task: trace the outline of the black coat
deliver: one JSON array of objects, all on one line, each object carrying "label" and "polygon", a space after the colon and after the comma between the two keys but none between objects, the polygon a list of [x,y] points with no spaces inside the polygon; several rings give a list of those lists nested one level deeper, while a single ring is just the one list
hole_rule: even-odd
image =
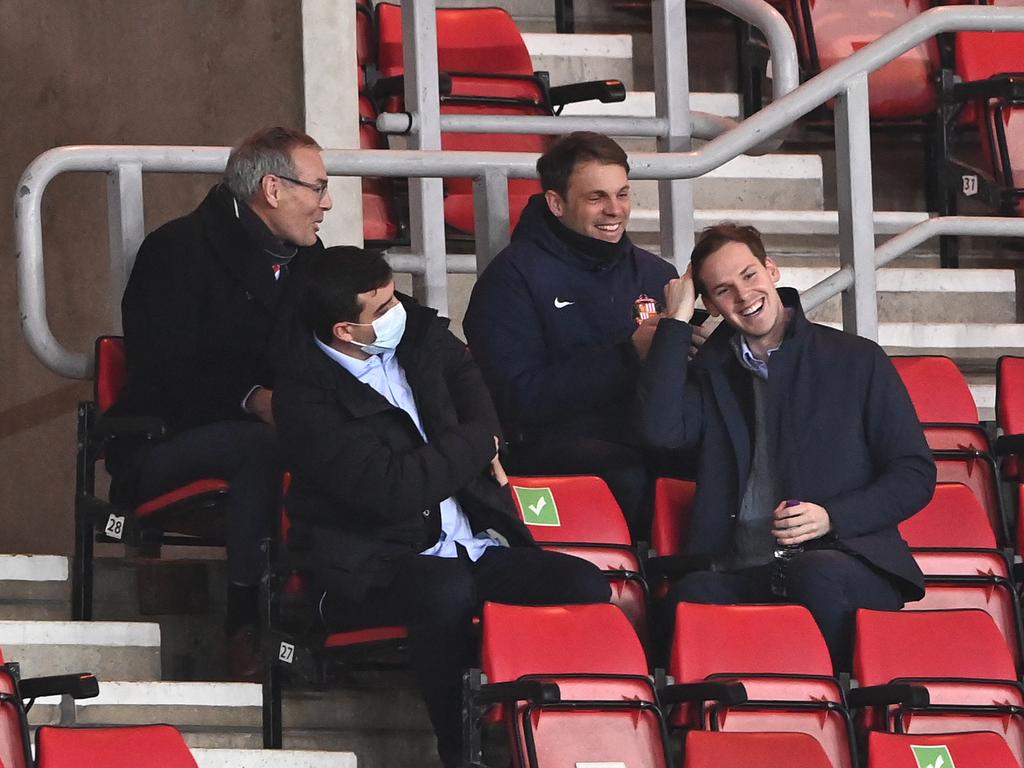
[{"label": "black coat", "polygon": [[[806,321],[795,290],[779,289],[784,303],[794,313],[782,346],[768,360],[768,423],[770,445],[775,454],[782,497],[818,503],[830,513],[837,545],[894,576],[906,600],[923,597],[923,578],[896,526],[925,506],[933,494],[936,470],[909,395],[885,352],[872,341]],[[691,363],[686,362],[693,327],[677,320],[661,321],[641,378],[639,397],[642,428],[647,441],[664,447],[700,446],[697,495],[685,545],[688,553],[718,556],[730,551],[736,517],[748,478],[753,446],[751,373],[739,364],[729,340],[736,332],[723,323]]]},{"label": "black coat", "polygon": [[508,489],[502,488],[488,475],[499,428],[493,406],[477,368],[464,345],[447,330],[447,322],[431,310],[401,296],[407,308],[407,328],[396,353],[411,388],[428,442],[424,442],[411,417],[329,358],[315,344],[310,331],[294,342],[287,365],[279,373],[273,404],[280,443],[293,478],[287,501],[289,515],[311,537],[313,564],[325,588],[356,601],[370,588],[387,586],[395,572],[397,559],[417,554],[435,544],[440,534],[439,502],[454,495],[475,532],[493,528],[513,545],[532,545],[532,537],[519,519]]},{"label": "black coat", "polygon": [[[298,252],[290,267],[290,276],[281,282],[275,280],[269,255],[246,232],[235,214],[232,195],[224,188],[216,185],[194,212],[161,226],[144,238],[122,300],[122,317],[128,365],[127,385],[116,407],[116,414],[153,416],[162,419],[170,434],[218,421],[254,418],[243,413],[239,403],[254,385],[274,386],[271,353],[276,324],[291,313],[285,311],[290,285],[300,271],[304,251],[323,248],[321,243]],[[134,476],[145,457],[146,443],[113,445],[108,463],[123,494],[130,498]]]}]

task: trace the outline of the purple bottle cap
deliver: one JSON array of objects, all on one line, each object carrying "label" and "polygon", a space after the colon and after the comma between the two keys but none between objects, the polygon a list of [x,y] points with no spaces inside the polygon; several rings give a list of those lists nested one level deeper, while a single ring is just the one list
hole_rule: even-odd
[{"label": "purple bottle cap", "polygon": [[790,508],[788,507],[793,507],[799,505],[802,501],[795,499],[790,499],[786,501],[785,507]]}]

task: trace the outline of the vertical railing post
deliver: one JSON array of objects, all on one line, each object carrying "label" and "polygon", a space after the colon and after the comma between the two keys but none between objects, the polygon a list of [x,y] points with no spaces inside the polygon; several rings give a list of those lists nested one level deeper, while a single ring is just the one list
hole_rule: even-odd
[{"label": "vertical railing post", "polygon": [[489,168],[483,175],[474,179],[474,208],[477,275],[481,274],[490,262],[509,242],[510,219],[508,197],[508,177],[499,169]]},{"label": "vertical railing post", "polygon": [[[690,112],[685,0],[655,0],[652,4],[652,35],[654,62],[656,115],[667,119],[667,134],[659,138],[657,144],[659,152],[690,152],[692,131]],[[685,268],[694,244],[694,205],[691,179],[660,180],[658,184],[661,240],[661,255],[674,263],[681,272]]]},{"label": "vertical railing post", "polygon": [[[418,126],[410,136],[410,149],[441,150],[438,80],[437,39],[435,3],[431,0],[407,0],[403,5],[403,39],[405,74],[405,101],[407,110],[415,116]],[[443,182],[441,178],[410,178],[409,184],[411,252],[423,254],[425,268],[422,274],[413,275],[413,292],[419,301],[438,310],[443,315],[448,315],[446,253],[443,206]]]},{"label": "vertical railing post", "polygon": [[137,253],[145,234],[142,171],[141,163],[121,163],[108,174],[107,181],[108,223],[110,254],[110,286],[112,327],[121,332],[120,302]]},{"label": "vertical railing post", "polygon": [[874,258],[873,190],[872,181],[868,88],[867,74],[862,74],[850,80],[836,99],[835,126],[840,262],[842,267],[851,267],[854,275],[853,285],[842,294],[842,313],[844,330],[878,341],[878,320]]}]

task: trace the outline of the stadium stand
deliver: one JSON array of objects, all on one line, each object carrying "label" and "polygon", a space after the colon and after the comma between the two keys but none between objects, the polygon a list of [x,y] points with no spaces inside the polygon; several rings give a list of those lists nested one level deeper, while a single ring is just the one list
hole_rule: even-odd
[{"label": "stadium stand", "polygon": [[[482,680],[480,670],[471,670],[467,678],[465,711],[467,760],[473,765],[480,761],[480,727],[485,717],[506,723],[512,742],[510,749],[515,766],[607,764],[649,768],[671,767],[665,726],[643,648],[623,612],[611,605],[548,607],[521,607],[488,603],[484,605],[481,650]],[[500,704],[488,714],[489,707]]]},{"label": "stadium stand", "polygon": [[890,612],[863,610],[858,612],[853,674],[862,685],[907,684],[924,686],[929,694],[929,704],[877,705],[865,720],[870,729],[914,734],[971,731],[991,731],[1001,736],[1019,761],[1024,753],[1024,729],[1022,725],[1024,694],[1014,662],[997,627],[985,612],[976,610],[905,611]]},{"label": "stadium stand", "polygon": [[647,615],[647,584],[641,573],[640,561],[631,543],[630,534],[621,511],[605,481],[595,476],[531,477],[509,476],[509,482],[520,516],[529,528],[535,539],[543,548],[581,557],[593,563],[606,573],[612,588],[612,603],[622,609],[644,644],[648,636]]},{"label": "stadium stand", "polygon": [[93,554],[95,541],[135,545],[144,555],[159,556],[161,544],[177,544],[223,546],[223,518],[217,512],[219,502],[229,489],[228,482],[220,478],[200,479],[129,509],[117,500],[107,500],[96,496],[95,463],[103,458],[107,445],[118,438],[155,439],[163,435],[164,425],[156,418],[104,417],[121,395],[126,379],[126,363],[123,338],[105,335],[97,340],[95,348],[96,369],[93,401],[79,402],[77,465],[75,503],[75,553],[73,567],[73,618],[91,619],[93,599]]}]

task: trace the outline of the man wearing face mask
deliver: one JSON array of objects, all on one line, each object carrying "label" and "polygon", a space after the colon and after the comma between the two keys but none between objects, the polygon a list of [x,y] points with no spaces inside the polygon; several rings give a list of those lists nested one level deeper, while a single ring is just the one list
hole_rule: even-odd
[{"label": "man wearing face mask", "polygon": [[632,244],[625,231],[631,208],[628,156],[611,138],[583,131],[558,139],[536,163],[544,193],[529,200],[509,245],[495,258],[476,283],[464,321],[468,342],[491,390],[510,443],[508,460],[512,471],[524,474],[599,474],[617,497],[635,539],[647,539],[650,468],[656,457],[640,447],[627,416],[636,381],[657,324],[657,316],[638,324],[634,306],[646,296],[661,308],[665,283],[677,275],[670,263]]},{"label": "man wearing face mask", "polygon": [[273,406],[280,442],[293,477],[287,503],[298,533],[310,542],[311,563],[325,592],[320,602],[321,617],[329,632],[400,623],[408,628],[412,665],[437,736],[438,751],[445,767],[458,765],[461,751],[461,670],[471,662],[473,618],[485,600],[528,605],[606,602],[610,593],[606,579],[593,565],[581,559],[540,550],[517,516],[498,455],[499,427],[491,400],[465,345],[448,331],[446,320],[407,297],[396,294],[390,267],[379,253],[351,247],[333,247],[307,261],[302,306],[306,323],[278,377]]}]

